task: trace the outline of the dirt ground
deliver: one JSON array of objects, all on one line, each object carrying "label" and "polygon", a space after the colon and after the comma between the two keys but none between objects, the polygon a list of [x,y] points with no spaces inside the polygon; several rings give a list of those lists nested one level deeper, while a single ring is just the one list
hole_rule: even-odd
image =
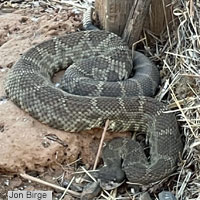
[{"label": "dirt ground", "polygon": [[[31,47],[43,41],[55,36],[77,31],[81,28],[81,22],[82,16],[80,12],[76,12],[70,9],[63,10],[62,12],[47,12],[42,8],[33,9],[29,8],[23,9],[12,9],[8,8],[0,11],[0,173],[0,199],[7,199],[7,192],[10,190],[53,190],[53,199],[59,199],[62,194],[60,190],[51,188],[20,177],[20,173],[26,173],[30,175],[54,184],[62,186],[65,180],[70,180],[74,171],[81,166],[88,168],[93,165],[102,131],[97,129],[82,133],[70,133],[53,129],[39,122],[20,109],[7,98],[4,91],[4,83],[7,75],[10,69],[20,56],[24,52]],[[73,199],[71,195],[66,195],[64,199]],[[107,139],[113,137],[108,135]]]}]

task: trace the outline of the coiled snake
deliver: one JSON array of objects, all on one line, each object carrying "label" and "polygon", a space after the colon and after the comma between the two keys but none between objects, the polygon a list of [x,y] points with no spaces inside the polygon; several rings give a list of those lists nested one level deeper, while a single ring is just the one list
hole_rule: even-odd
[{"label": "coiled snake", "polygon": [[[110,121],[109,130],[114,131],[132,131],[142,133],[146,133],[150,148],[150,156],[148,159],[139,143],[133,140],[123,139],[116,139],[108,144],[104,152],[104,161],[108,167],[107,170],[101,172],[100,176],[105,182],[120,181],[124,176],[124,172],[129,181],[142,184],[147,184],[158,180],[166,176],[173,171],[176,166],[178,154],[181,150],[181,142],[176,120],[173,114],[164,112],[166,109],[165,105],[150,97],[145,96],[154,96],[159,80],[159,73],[157,69],[143,54],[136,52],[132,61],[131,52],[121,39],[114,34],[104,31],[82,31],[84,32],[72,33],[46,41],[28,50],[18,61],[13,67],[8,76],[5,86],[5,91],[12,101],[27,112],[40,121],[50,126],[55,128],[73,132],[98,127],[102,127],[108,118]],[[51,80],[54,73],[68,67],[59,87],[56,87]],[[115,173],[106,172],[110,170]]]}]

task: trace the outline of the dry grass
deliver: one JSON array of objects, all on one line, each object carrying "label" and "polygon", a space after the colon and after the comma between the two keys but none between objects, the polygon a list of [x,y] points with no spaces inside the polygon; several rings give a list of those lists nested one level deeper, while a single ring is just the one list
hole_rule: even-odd
[{"label": "dry grass", "polygon": [[157,98],[168,103],[172,111],[176,113],[177,119],[180,125],[180,130],[184,137],[185,146],[181,158],[181,162],[179,167],[177,180],[173,182],[173,187],[169,188],[175,192],[177,199],[200,199],[200,49],[200,15],[199,17],[200,9],[200,5],[199,1],[187,0],[178,0],[173,10],[174,18],[172,30],[167,32],[166,40],[156,42],[156,52],[154,58],[163,61],[162,72],[162,86],[161,91],[158,95]]}]

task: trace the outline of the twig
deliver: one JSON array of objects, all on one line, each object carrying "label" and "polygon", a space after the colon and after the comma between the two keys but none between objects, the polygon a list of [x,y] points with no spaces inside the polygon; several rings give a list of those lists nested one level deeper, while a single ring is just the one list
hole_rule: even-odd
[{"label": "twig", "polygon": [[169,20],[167,18],[166,9],[165,2],[166,1],[162,0],[163,9],[164,13],[165,23],[166,23],[167,33],[169,38],[170,48],[172,48],[172,44],[171,39],[170,32],[168,24],[169,24],[167,20]]},{"label": "twig", "polygon": [[172,93],[172,97],[177,105],[179,109],[184,117],[190,129],[193,134],[194,137],[196,137],[194,132],[189,121],[186,116],[184,112],[183,111],[183,110],[178,101],[175,95],[173,90],[172,89],[171,87],[170,89]]},{"label": "twig", "polygon": [[71,185],[75,178],[76,177],[73,177],[65,190],[59,200],[62,200],[66,194],[69,190],[70,185]]},{"label": "twig", "polygon": [[[20,175],[22,178],[30,180],[44,185],[60,190],[65,192],[66,188],[64,188],[60,186],[47,182],[37,178],[31,176],[27,174],[23,173],[24,174],[20,174]],[[70,190],[67,191],[67,192],[72,195],[76,197],[80,197],[80,193]]]},{"label": "twig", "polygon": [[95,182],[97,182],[95,178],[83,167],[81,167],[86,174]]},{"label": "twig", "polygon": [[96,169],[99,158],[103,144],[103,143],[107,129],[109,125],[109,119],[106,120],[108,121],[106,121],[104,129],[102,135],[98,150],[95,161],[93,168],[94,171]]},{"label": "twig", "polygon": [[190,0],[190,16],[193,17],[194,16],[194,12],[193,8],[194,4],[193,0]]},{"label": "twig", "polygon": [[178,198],[183,195],[183,190],[184,192],[185,188],[189,181],[192,174],[193,173],[189,172],[188,173],[185,178],[184,181],[181,186],[180,190],[178,192],[178,196],[177,194]]}]

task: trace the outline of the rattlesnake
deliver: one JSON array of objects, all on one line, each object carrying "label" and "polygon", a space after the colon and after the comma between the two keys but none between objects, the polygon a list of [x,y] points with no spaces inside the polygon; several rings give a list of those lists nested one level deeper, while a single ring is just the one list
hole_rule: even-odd
[{"label": "rattlesnake", "polygon": [[[135,141],[126,139],[121,140],[117,139],[107,145],[103,155],[105,162],[109,167],[113,166],[117,170],[113,173],[101,172],[100,176],[106,182],[121,181],[121,175],[125,173],[129,181],[144,184],[156,181],[166,176],[174,170],[178,159],[178,154],[181,150],[181,142],[176,120],[174,114],[170,113],[166,113],[166,106],[151,97],[144,96],[154,96],[159,80],[159,73],[157,69],[143,54],[136,52],[133,56],[133,62],[131,52],[124,42],[115,34],[104,31],[82,31],[51,39],[35,46],[22,55],[18,62],[14,65],[8,76],[5,86],[5,91],[12,101],[27,112],[40,121],[55,128],[73,132],[98,127],[103,127],[106,120],[110,120],[108,129],[112,131],[132,131],[144,133],[146,132],[150,147],[150,156],[149,161],[145,156],[143,151]],[[51,79],[54,73],[68,67],[59,87],[57,87],[52,83]],[[111,152],[112,148],[116,150],[114,153]],[[122,164],[122,173],[118,171],[120,170]],[[126,146],[129,148],[121,148]]]}]

